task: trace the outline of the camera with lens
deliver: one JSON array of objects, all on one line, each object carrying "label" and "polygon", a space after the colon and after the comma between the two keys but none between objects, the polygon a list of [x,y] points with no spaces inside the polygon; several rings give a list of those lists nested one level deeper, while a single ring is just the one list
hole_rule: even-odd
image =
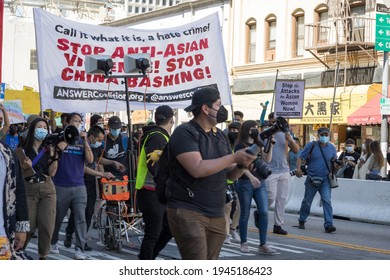
[{"label": "camera with lens", "polygon": [[[303,174],[303,175],[307,175],[307,172],[306,165],[304,164],[301,165],[301,170]],[[297,169],[293,169],[295,170],[292,170],[288,173],[292,176],[295,176],[297,171]]]},{"label": "camera with lens", "polygon": [[280,130],[280,131],[284,132],[288,132],[289,130],[289,125],[286,119],[282,117],[277,117],[275,122],[272,126],[265,130],[260,133],[259,135],[262,140],[268,139],[273,136],[272,135]]},{"label": "camera with lens", "polygon": [[44,140],[45,145],[56,145],[60,142],[62,141],[66,141],[69,145],[74,145],[78,142],[80,138],[78,129],[74,126],[70,125],[66,126],[64,130],[60,133],[58,133],[48,134]]},{"label": "camera with lens", "polygon": [[273,134],[274,134],[279,131],[286,132],[290,131],[289,130],[289,125],[286,119],[282,117],[277,117],[275,122],[272,126],[267,129],[263,131],[258,135],[262,142],[263,140],[268,139],[264,148],[264,152],[267,153],[270,151],[272,141],[270,140]]},{"label": "camera with lens", "polygon": [[[257,177],[262,180],[266,179],[268,176],[272,174],[272,170],[267,166],[269,165],[260,158],[258,156],[253,162],[254,167]],[[256,144],[252,144],[248,149],[247,147],[246,152],[251,154],[254,155],[258,155],[260,151],[260,147]]]}]

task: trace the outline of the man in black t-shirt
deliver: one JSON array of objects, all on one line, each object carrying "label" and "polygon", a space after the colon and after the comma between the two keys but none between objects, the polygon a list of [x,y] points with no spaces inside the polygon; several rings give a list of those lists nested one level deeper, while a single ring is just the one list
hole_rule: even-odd
[{"label": "man in black t-shirt", "polygon": [[235,180],[243,174],[243,168],[249,165],[256,157],[242,150],[233,154],[226,134],[216,127],[217,123],[225,122],[227,118],[227,111],[221,102],[219,91],[212,87],[205,87],[195,92],[192,98],[192,103],[185,110],[192,113],[195,118],[188,123],[183,124],[176,128],[171,137],[169,144],[173,154],[178,162],[175,166],[174,174],[167,181],[167,214],[170,228],[183,259],[217,259],[226,237],[226,223],[224,215],[224,208],[226,200],[226,183],[227,179]]},{"label": "man in black t-shirt", "polygon": [[345,170],[344,171],[344,178],[352,178],[353,176],[354,170],[358,160],[360,158],[360,154],[356,152],[355,151],[355,141],[352,139],[348,139],[346,142],[346,151],[341,153],[338,159],[339,161],[343,161],[346,166],[347,166]]},{"label": "man in black t-shirt", "polygon": [[126,171],[127,167],[127,161],[128,137],[122,134],[121,133],[122,122],[118,116],[113,116],[109,118],[108,124],[109,132],[106,138],[104,150],[104,158],[112,162],[111,166],[105,161],[101,162],[105,166],[105,170],[115,175],[119,179],[123,179],[123,176],[127,175]]}]

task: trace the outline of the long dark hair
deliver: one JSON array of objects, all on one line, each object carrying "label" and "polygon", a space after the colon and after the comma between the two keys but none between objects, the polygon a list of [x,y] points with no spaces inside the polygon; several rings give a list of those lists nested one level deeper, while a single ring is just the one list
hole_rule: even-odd
[{"label": "long dark hair", "polygon": [[40,118],[37,118],[33,121],[31,123],[29,127],[27,137],[22,148],[23,148],[27,155],[31,155],[33,152],[33,147],[34,141],[38,141],[35,138],[34,133],[37,123],[42,121],[46,123],[47,129],[49,129],[49,126],[47,122],[44,118],[38,117]]},{"label": "long dark hair", "polygon": [[[244,144],[244,145],[248,146],[249,144],[248,140],[250,136],[249,137],[250,129],[253,127],[258,125],[255,121],[251,120],[248,120],[243,122],[239,130],[238,137],[238,143]],[[254,142],[255,143],[257,143],[256,138]]]},{"label": "long dark hair", "polygon": [[382,167],[384,166],[384,157],[381,151],[380,145],[379,141],[372,141],[370,144],[370,149],[375,161]]}]

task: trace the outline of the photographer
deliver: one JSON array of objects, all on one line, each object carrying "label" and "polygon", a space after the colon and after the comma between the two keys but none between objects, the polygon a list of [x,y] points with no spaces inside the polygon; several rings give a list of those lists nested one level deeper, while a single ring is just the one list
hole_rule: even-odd
[{"label": "photographer", "polygon": [[181,255],[183,259],[217,259],[226,237],[226,223],[224,215],[224,208],[226,200],[226,183],[227,179],[233,180],[242,175],[243,167],[248,166],[256,157],[244,151],[239,151],[233,154],[227,136],[216,125],[227,120],[228,110],[222,105],[219,91],[212,87],[206,87],[198,90],[193,94],[191,105],[184,110],[192,113],[194,117],[189,123],[182,124],[175,129],[169,141],[173,156],[177,161],[175,165],[175,176],[169,177],[167,184],[167,211],[169,226],[177,244]]},{"label": "photographer", "polygon": [[32,168],[35,170],[35,175],[25,178],[26,192],[30,224],[30,231],[28,232],[26,242],[24,247],[25,249],[37,228],[38,230],[38,249],[39,259],[44,260],[50,251],[50,243],[54,229],[56,208],[56,190],[51,178],[56,174],[58,165],[58,158],[55,157],[55,146],[45,147],[44,140],[48,132],[48,124],[46,120],[42,118],[36,118],[30,125],[28,131],[26,140],[22,147],[27,158],[22,164],[23,173]]},{"label": "photographer", "polygon": [[300,210],[299,223],[298,227],[301,229],[305,229],[305,222],[310,213],[311,204],[317,192],[320,193],[324,216],[325,224],[324,222],[325,233],[331,233],[337,230],[333,225],[333,211],[331,203],[331,189],[329,179],[329,174],[333,167],[332,162],[338,157],[334,145],[329,142],[330,138],[330,132],[328,127],[322,127],[318,129],[319,141],[314,141],[307,144],[297,160],[297,168],[296,177],[302,177],[302,171],[301,166],[304,161],[307,166],[307,177],[305,183],[305,193]]},{"label": "photographer", "polygon": [[72,136],[74,143],[68,143],[63,139],[56,145],[62,152],[58,164],[58,169],[56,174],[53,178],[56,189],[57,196],[56,219],[55,229],[53,235],[51,243],[52,245],[51,252],[58,254],[59,250],[57,244],[59,237],[59,232],[64,218],[69,208],[73,211],[75,222],[76,241],[75,246],[75,258],[81,260],[85,259],[84,250],[86,239],[87,229],[85,212],[87,201],[87,194],[84,179],[84,164],[91,164],[93,161],[93,154],[88,142],[86,132],[82,131],[82,116],[78,113],[69,113],[66,120],[69,125],[77,128],[79,132],[79,137],[81,141],[77,141],[77,135]]},{"label": "photographer", "polygon": [[[239,222],[239,228],[241,243],[240,251],[244,253],[249,253],[250,251],[247,241],[248,222],[250,215],[251,203],[253,198],[256,204],[259,215],[258,217],[259,231],[259,236],[260,244],[258,250],[259,254],[273,255],[277,253],[273,248],[266,244],[267,239],[268,217],[268,203],[267,192],[264,180],[270,173],[270,171],[265,164],[264,161],[269,162],[272,157],[272,148],[273,144],[271,144],[271,148],[268,153],[264,153],[263,147],[259,156],[260,164],[255,164],[254,168],[258,168],[253,171],[244,170],[244,174],[237,180],[236,189],[238,196],[241,210]],[[259,142],[259,133],[257,123],[254,121],[250,120],[244,122],[241,126],[238,137],[238,143],[235,148],[235,151],[247,148],[252,145],[255,144],[262,146]]]}]

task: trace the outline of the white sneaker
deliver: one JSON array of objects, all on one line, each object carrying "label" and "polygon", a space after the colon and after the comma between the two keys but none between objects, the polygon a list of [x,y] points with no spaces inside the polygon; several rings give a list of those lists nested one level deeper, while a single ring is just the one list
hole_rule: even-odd
[{"label": "white sneaker", "polygon": [[52,246],[51,244],[51,248],[50,253],[55,254],[59,254],[60,252],[57,244],[53,244]]},{"label": "white sneaker", "polygon": [[78,260],[85,260],[86,258],[85,254],[79,249],[77,248],[75,251],[75,259]]},{"label": "white sneaker", "polygon": [[278,252],[270,246],[265,244],[261,246],[259,246],[258,252],[259,254],[268,255],[275,255],[280,253]]},{"label": "white sneaker", "polygon": [[240,241],[240,237],[236,230],[232,230],[231,228],[230,233],[231,237],[232,235],[232,241],[235,242],[239,243]]},{"label": "white sneaker", "polygon": [[224,244],[230,244],[231,243],[230,236],[227,236],[224,242]]},{"label": "white sneaker", "polygon": [[245,243],[242,243],[240,248],[240,252],[245,253],[249,253],[250,251],[249,247],[247,243],[248,242],[243,242]]}]

